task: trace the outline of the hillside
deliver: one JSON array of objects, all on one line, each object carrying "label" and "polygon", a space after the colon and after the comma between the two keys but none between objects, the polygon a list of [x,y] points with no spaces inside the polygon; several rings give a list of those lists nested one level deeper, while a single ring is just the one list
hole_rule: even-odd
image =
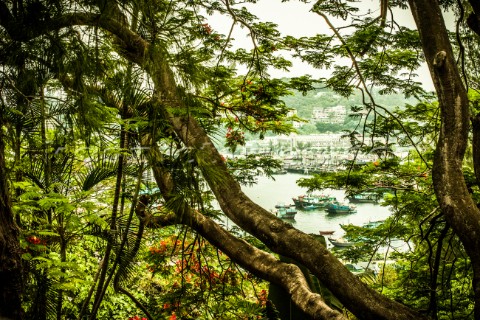
[{"label": "hillside", "polygon": [[[297,110],[297,115],[301,118],[310,121],[297,128],[300,134],[311,134],[327,132],[337,132],[352,129],[356,126],[357,120],[348,117],[352,106],[358,106],[362,105],[362,97],[360,91],[347,98],[340,95],[329,89],[319,89],[309,92],[305,95],[298,91],[293,93],[293,95],[282,97],[288,107]],[[392,110],[396,107],[403,108],[406,103],[412,104],[416,103],[416,99],[412,98],[406,98],[401,94],[396,94],[382,95],[375,91],[373,95],[377,104]],[[325,109],[328,116],[331,117],[337,116],[337,119],[325,119],[321,121],[312,119],[313,110]],[[338,113],[336,116],[333,112],[337,106],[344,106],[346,110],[346,114],[343,122],[338,120]]]},{"label": "hillside", "polygon": [[[343,97],[329,89],[316,89],[318,90],[308,92],[306,96],[299,92],[294,92],[294,94],[290,96],[285,96],[283,99],[288,107],[296,109],[300,117],[307,119],[311,117],[313,109],[316,107],[321,108],[333,107],[339,105],[346,106],[348,110],[352,106],[362,104],[362,98],[359,92],[354,94],[348,98]],[[402,107],[407,103],[415,103],[416,99],[412,98],[407,99],[401,94],[381,95],[377,93],[373,93],[376,103],[387,108]]]}]

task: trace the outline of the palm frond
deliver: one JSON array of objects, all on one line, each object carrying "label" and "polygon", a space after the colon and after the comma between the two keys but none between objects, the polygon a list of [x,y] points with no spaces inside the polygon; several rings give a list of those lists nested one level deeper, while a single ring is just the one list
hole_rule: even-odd
[{"label": "palm frond", "polygon": [[47,276],[46,272],[42,269],[35,268],[36,263],[31,263],[31,270],[32,268],[31,277],[27,285],[27,290],[28,299],[26,299],[30,305],[27,309],[28,310],[25,316],[25,320],[36,320],[55,319],[56,313],[56,291],[54,288],[54,282],[51,278]]}]

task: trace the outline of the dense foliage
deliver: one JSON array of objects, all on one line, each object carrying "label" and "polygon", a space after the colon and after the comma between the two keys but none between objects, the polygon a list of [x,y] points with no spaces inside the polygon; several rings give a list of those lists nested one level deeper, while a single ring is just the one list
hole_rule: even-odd
[{"label": "dense foliage", "polygon": [[[297,38],[279,33],[275,24],[257,19],[242,1],[73,1],[0,0],[0,319],[276,319],[280,308],[291,303],[304,318],[343,319],[352,316],[362,319],[469,319],[480,316],[480,238],[477,233],[480,165],[478,102],[478,36],[480,32],[480,9],[475,1],[379,1],[379,10],[371,10],[354,1],[317,1],[310,10],[323,19],[332,32]],[[307,112],[293,92],[304,94],[302,103],[307,104],[320,93],[325,94],[323,108],[345,103],[352,113],[344,128],[317,126],[311,132],[343,129],[352,146],[352,154],[375,154],[379,160],[363,166],[352,161],[345,172],[319,175],[299,183],[312,189],[345,188],[352,193],[379,188],[390,191],[384,203],[392,208],[392,217],[374,229],[345,225],[347,236],[361,245],[332,254],[316,238],[300,232],[251,201],[242,193],[239,183],[251,184],[259,174],[270,174],[281,165],[273,158],[252,156],[226,161],[214,146],[225,146],[232,152],[246,143],[246,136],[262,138],[267,134],[291,134],[299,118],[289,112],[297,107],[301,119]],[[269,76],[272,68],[286,70],[293,64],[285,56],[292,55],[317,68],[330,68],[332,75],[318,80],[308,76],[278,79]],[[382,270],[376,274],[353,275],[338,258],[353,260],[385,259]],[[438,96],[426,93],[414,74],[424,61],[429,65]],[[377,248],[400,238],[412,246],[407,252],[381,255]],[[456,13],[457,27],[455,37],[444,26],[440,7]],[[407,7],[413,13],[418,29],[411,29],[395,19]],[[226,34],[217,33],[209,22],[220,17],[228,20],[232,29]],[[252,46],[238,48],[234,43],[235,30],[246,30]],[[287,298],[272,305],[274,286]],[[390,96],[405,96],[405,105],[390,105]],[[406,157],[397,156],[400,147],[410,151]],[[387,257],[397,260],[395,264],[386,263]],[[226,217],[236,226],[225,225]]]}]

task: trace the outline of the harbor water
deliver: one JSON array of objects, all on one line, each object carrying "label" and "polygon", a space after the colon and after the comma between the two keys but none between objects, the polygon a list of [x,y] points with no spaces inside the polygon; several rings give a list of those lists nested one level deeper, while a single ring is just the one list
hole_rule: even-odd
[{"label": "harbor water", "polygon": [[[391,213],[388,207],[372,203],[359,203],[355,204],[358,212],[350,214],[328,214],[324,209],[306,211],[298,210],[294,220],[288,220],[294,227],[306,233],[319,234],[319,230],[331,230],[335,231],[334,237],[342,236],[344,232],[340,225],[343,224],[352,224],[360,226],[373,221],[385,220]],[[243,191],[255,202],[267,210],[271,211],[278,204],[293,204],[292,198],[307,194],[307,189],[299,187],[295,182],[301,178],[307,178],[308,176],[300,174],[287,173],[282,175],[275,175],[273,179],[262,176],[258,177],[258,183],[249,187],[242,187]],[[324,194],[334,196],[341,202],[349,202],[345,198],[345,194],[344,190],[338,190],[327,189],[315,192],[317,194]]]}]

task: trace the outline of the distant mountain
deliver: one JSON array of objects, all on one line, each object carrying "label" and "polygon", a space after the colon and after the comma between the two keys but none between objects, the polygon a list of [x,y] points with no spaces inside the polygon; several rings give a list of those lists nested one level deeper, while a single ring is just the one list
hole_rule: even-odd
[{"label": "distant mountain", "polygon": [[[329,89],[320,89],[308,92],[305,96],[299,92],[295,92],[294,95],[282,97],[288,107],[296,109],[299,117],[307,119],[310,119],[314,108],[323,108],[334,107],[339,105],[344,106],[349,110],[351,106],[355,106],[362,105],[362,97],[360,92],[354,94],[348,98],[343,97]],[[407,99],[401,94],[381,95],[377,93],[373,93],[376,104],[392,109],[397,106],[401,108],[407,103],[416,103],[416,99],[412,98]]]}]

